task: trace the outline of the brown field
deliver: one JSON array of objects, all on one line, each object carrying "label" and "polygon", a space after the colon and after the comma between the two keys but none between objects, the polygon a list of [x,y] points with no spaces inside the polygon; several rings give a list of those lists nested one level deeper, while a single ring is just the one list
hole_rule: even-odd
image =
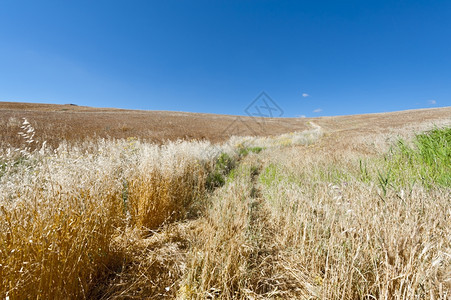
[{"label": "brown field", "polygon": [[39,134],[39,138],[54,146],[62,140],[71,141],[80,141],[86,139],[109,138],[121,138],[136,137],[146,141],[159,143],[169,140],[186,139],[209,140],[213,142],[224,141],[233,134],[248,135],[275,135],[287,132],[307,130],[306,120],[298,119],[268,119],[263,123],[249,117],[241,117],[209,114],[157,111],[146,111],[83,107],[84,106],[40,104],[0,102],[0,128],[2,133],[1,142],[8,141],[15,145],[19,142],[17,135],[17,128],[23,118],[27,118]]},{"label": "brown field", "polygon": [[[451,107],[376,114],[298,119],[274,119],[258,120],[248,117],[170,112],[139,111],[58,105],[11,103],[0,103],[0,299],[330,299],[449,299],[451,292],[451,154]],[[416,148],[417,134],[425,133],[424,153]],[[19,131],[29,131],[28,137],[18,136]],[[24,117],[31,123],[21,129]],[[44,140],[53,147],[42,147]],[[430,130],[438,127],[436,137]]]},{"label": "brown field", "polygon": [[41,104],[9,102],[0,102],[0,145],[9,145],[18,146],[22,142],[17,133],[23,118],[27,119],[37,131],[37,140],[46,141],[48,145],[57,146],[61,140],[72,142],[101,138],[122,138],[135,137],[144,141],[161,143],[169,140],[173,141],[178,139],[191,140],[208,140],[214,142],[226,141],[231,135],[243,135],[272,136],[290,132],[303,131],[310,127],[308,123],[312,121],[322,127],[325,132],[332,134],[341,138],[353,137],[360,134],[389,132],[398,128],[442,120],[451,117],[451,107],[415,110],[387,113],[315,118],[268,118],[264,120],[243,116],[236,116],[180,112],[128,110],[109,108],[96,108],[72,105]]}]

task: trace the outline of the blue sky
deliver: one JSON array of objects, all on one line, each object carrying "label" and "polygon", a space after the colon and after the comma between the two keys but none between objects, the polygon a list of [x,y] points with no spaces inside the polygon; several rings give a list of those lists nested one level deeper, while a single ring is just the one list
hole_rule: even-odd
[{"label": "blue sky", "polygon": [[380,0],[376,1],[258,1],[254,0],[220,1],[172,1],[124,1],[101,0],[93,1],[42,1],[0,0],[0,101],[38,102],[138,109],[183,111],[245,115],[245,109],[263,90],[283,109],[285,117],[335,115],[380,112],[451,105],[451,1]]}]

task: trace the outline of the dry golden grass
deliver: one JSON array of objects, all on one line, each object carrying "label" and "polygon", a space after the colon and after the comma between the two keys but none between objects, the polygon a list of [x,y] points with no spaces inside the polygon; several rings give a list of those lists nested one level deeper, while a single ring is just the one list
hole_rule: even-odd
[{"label": "dry golden grass", "polygon": [[0,272],[2,296],[8,295],[12,299],[22,299],[35,295],[41,298],[64,298],[70,295],[74,297],[85,297],[90,285],[114,256],[110,248],[111,238],[115,228],[119,225],[122,208],[118,200],[119,194],[112,184],[111,178],[103,177],[96,182],[83,188],[72,190],[64,190],[56,183],[50,187],[45,187],[37,178],[2,199],[1,212],[0,254],[1,262]]},{"label": "dry golden grass", "polygon": [[10,152],[2,157],[0,222],[0,278],[1,282],[0,296],[15,299],[23,299],[34,295],[40,298],[84,298],[88,296],[100,277],[121,260],[123,250],[113,246],[113,242],[121,229],[132,227],[144,234],[164,223],[186,217],[195,206],[190,204],[204,197],[205,174],[211,167],[211,163],[202,159],[203,152],[210,147],[210,143],[171,143],[164,146],[148,145],[131,140],[72,146],[64,145],[54,151],[44,149],[40,152],[24,153]]},{"label": "dry golden grass", "polygon": [[172,220],[176,220],[188,213],[194,198],[198,199],[202,197],[205,191],[206,177],[206,170],[200,167],[194,163],[187,165],[178,170],[172,170],[172,172],[163,172],[156,170],[141,170],[142,173],[132,178],[128,184],[128,200],[130,208],[130,213],[132,220],[135,220],[136,226],[150,229],[154,229],[164,223]]},{"label": "dry golden grass", "polygon": [[[436,187],[430,191],[420,185],[389,190],[386,196],[374,182],[362,183],[358,157],[351,153],[330,154],[316,152],[314,156],[300,155],[291,149],[287,153],[271,154],[272,165],[267,169],[262,181],[262,192],[271,213],[274,242],[290,272],[299,272],[306,283],[314,287],[307,296],[331,299],[401,299],[424,298],[445,299],[451,290],[450,225],[448,208],[451,194],[449,188]],[[287,156],[291,157],[290,161],[285,160]],[[372,163],[371,168],[378,166]]]},{"label": "dry golden grass", "polygon": [[[77,136],[52,149],[30,141],[32,133],[27,126],[19,130],[29,133],[16,139],[21,151],[3,146],[0,152],[0,298],[84,299],[334,299],[445,299],[451,295],[451,229],[449,204],[451,192],[449,187],[420,180],[408,181],[419,176],[414,169],[403,169],[395,174],[408,179],[383,184],[387,163],[383,156],[397,137],[413,138],[411,133],[451,124],[449,109],[426,110],[378,115],[315,119],[307,131],[267,138],[232,138],[228,144],[214,146],[208,142],[168,142],[160,146],[136,139],[84,141],[82,130],[73,134]],[[5,127],[17,136],[22,120],[8,118]],[[75,108],[79,114],[95,113],[88,108]],[[3,135],[3,145],[16,143]],[[40,140],[40,133],[37,127],[34,139]],[[30,125],[41,124],[37,117]]]}]

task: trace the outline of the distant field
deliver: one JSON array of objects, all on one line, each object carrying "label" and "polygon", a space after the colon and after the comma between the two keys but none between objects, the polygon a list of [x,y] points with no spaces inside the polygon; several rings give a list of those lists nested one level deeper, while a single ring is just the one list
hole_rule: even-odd
[{"label": "distant field", "polygon": [[258,122],[250,118],[217,115],[90,108],[67,105],[0,103],[0,299],[350,299],[448,299],[451,293],[451,107],[378,114],[300,119],[271,119]]},{"label": "distant field", "polygon": [[210,114],[175,112],[126,110],[83,107],[82,106],[16,103],[0,102],[0,129],[2,133],[1,142],[10,142],[17,145],[17,128],[23,118],[27,118],[39,134],[39,138],[52,145],[57,145],[60,140],[73,141],[79,141],[91,138],[121,138],[136,137],[147,141],[160,143],[169,140],[183,139],[188,140],[196,139],[216,142],[228,139],[232,134],[251,135],[275,135],[288,132],[304,130],[308,128],[306,119],[267,119],[264,124],[252,118]]},{"label": "distant field", "polygon": [[309,129],[309,121],[315,122],[327,132],[343,137],[376,132],[387,132],[392,129],[408,126],[416,126],[420,124],[442,120],[451,117],[451,107],[378,114],[315,118],[276,118],[261,120],[256,118],[209,114],[157,111],[124,110],[111,108],[95,108],[71,105],[36,104],[28,103],[0,102],[0,145],[10,144],[18,146],[21,142],[17,134],[22,118],[26,118],[36,129],[38,139],[47,141],[48,145],[57,146],[61,140],[78,142],[86,139],[109,138],[122,138],[135,137],[146,141],[159,143],[169,140],[183,139],[188,140],[208,140],[214,142],[226,141],[231,135],[237,134],[242,136],[247,135],[269,136]]}]

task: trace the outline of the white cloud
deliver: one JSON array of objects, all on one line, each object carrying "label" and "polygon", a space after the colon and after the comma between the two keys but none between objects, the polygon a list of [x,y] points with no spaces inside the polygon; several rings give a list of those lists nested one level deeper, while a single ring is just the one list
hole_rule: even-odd
[{"label": "white cloud", "polygon": [[296,117],[301,118],[306,118],[306,115],[299,115]]},{"label": "white cloud", "polygon": [[307,98],[305,97],[309,97],[309,94],[306,93],[302,93],[302,97]]},{"label": "white cloud", "polygon": [[320,108],[318,108],[312,111],[315,113],[323,112],[322,111],[322,109]]},{"label": "white cloud", "polygon": [[428,103],[433,105],[436,104],[436,100],[429,100]]}]

